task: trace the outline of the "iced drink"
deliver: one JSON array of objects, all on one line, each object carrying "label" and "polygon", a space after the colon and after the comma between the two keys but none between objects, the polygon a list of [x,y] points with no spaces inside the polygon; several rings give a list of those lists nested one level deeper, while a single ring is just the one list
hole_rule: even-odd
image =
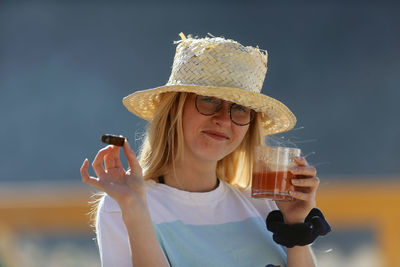
[{"label": "iced drink", "polygon": [[258,146],[255,150],[255,154],[252,177],[252,197],[257,198],[270,198],[276,200],[292,200],[292,198],[289,194],[289,190],[294,190],[294,187],[291,182],[293,176],[291,172],[289,172],[290,167],[295,166],[294,159],[295,157],[300,156],[300,149],[284,147],[274,147]]}]

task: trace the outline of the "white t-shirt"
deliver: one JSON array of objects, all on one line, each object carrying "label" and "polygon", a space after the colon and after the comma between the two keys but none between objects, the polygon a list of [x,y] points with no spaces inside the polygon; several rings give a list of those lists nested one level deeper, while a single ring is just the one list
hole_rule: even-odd
[{"label": "white t-shirt", "polygon": [[[266,229],[265,219],[269,212],[277,208],[274,202],[266,199],[252,199],[248,190],[242,191],[222,181],[215,190],[203,193],[192,193],[147,180],[146,185],[146,190],[148,205],[154,228],[160,245],[171,266],[216,266],[220,267],[227,266],[286,266],[286,253],[283,247],[275,243],[272,239],[272,233]],[[128,234],[122,219],[119,205],[111,198],[106,195],[100,203],[97,221],[98,230],[97,235],[100,254],[103,267],[132,266]]]}]

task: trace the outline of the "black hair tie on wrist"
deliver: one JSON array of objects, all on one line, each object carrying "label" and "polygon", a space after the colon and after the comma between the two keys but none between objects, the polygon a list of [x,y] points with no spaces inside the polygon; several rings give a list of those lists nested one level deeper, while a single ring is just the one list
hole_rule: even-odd
[{"label": "black hair tie on wrist", "polygon": [[313,208],[307,216],[304,223],[300,223],[289,225],[284,223],[283,215],[282,215],[281,211],[277,210],[270,212],[267,217],[266,220],[267,229],[273,233],[273,240],[277,243],[281,245],[285,246],[289,248],[296,246],[304,246],[310,244],[319,236],[325,235],[331,231],[331,227],[325,219],[321,211],[317,208]]}]

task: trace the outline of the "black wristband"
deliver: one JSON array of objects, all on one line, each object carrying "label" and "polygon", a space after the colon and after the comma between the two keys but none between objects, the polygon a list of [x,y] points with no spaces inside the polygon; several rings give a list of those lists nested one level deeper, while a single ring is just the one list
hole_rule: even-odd
[{"label": "black wristband", "polygon": [[319,236],[325,235],[331,231],[331,227],[325,219],[321,211],[317,208],[313,208],[307,216],[304,223],[300,223],[289,225],[284,223],[283,216],[281,211],[277,210],[270,212],[266,219],[266,224],[269,231],[273,232],[273,240],[277,243],[281,245],[285,246],[289,248],[296,246],[304,246],[310,244]]}]

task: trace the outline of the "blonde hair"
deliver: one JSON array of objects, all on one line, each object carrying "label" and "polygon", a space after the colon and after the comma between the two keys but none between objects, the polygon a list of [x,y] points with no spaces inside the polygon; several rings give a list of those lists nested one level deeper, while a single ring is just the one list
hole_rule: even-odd
[{"label": "blonde hair", "polygon": [[183,108],[187,95],[186,93],[169,92],[160,95],[157,110],[152,120],[149,124],[147,129],[146,134],[139,153],[139,162],[143,170],[144,179],[156,179],[158,176],[166,174],[170,168],[175,169],[175,161],[183,157],[183,147],[184,143],[183,139],[182,118]]},{"label": "blonde hair", "polygon": [[[175,161],[180,160],[183,156],[184,141],[183,140],[182,119],[183,107],[188,94],[183,92],[171,92],[160,95],[158,107],[152,121],[150,122],[146,132],[145,138],[139,153],[139,161],[143,171],[144,179],[156,179],[160,176],[175,168]],[[253,147],[264,143],[263,128],[260,121],[262,115],[257,113],[240,145],[231,153],[222,159],[217,164],[216,173],[218,178],[240,188],[245,188],[250,184],[253,156]]]}]

